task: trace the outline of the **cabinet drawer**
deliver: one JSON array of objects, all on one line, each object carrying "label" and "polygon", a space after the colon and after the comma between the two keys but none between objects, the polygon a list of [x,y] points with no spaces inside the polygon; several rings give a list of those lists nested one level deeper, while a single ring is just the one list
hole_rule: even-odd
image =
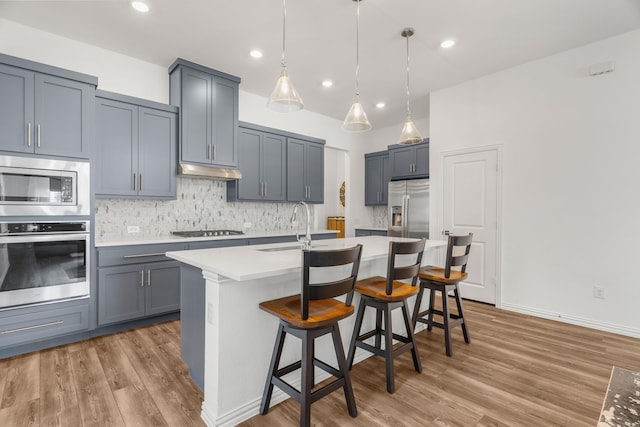
[{"label": "cabinet drawer", "polygon": [[78,306],[47,310],[35,313],[17,315],[0,318],[0,342],[2,347],[6,347],[25,343],[88,329],[88,313],[89,309],[88,304]]},{"label": "cabinet drawer", "polygon": [[106,247],[98,248],[98,267],[102,267],[120,265],[136,264],[152,262],[166,261],[171,260],[163,254],[170,251],[178,251],[187,249],[186,243],[180,243],[176,244],[163,244],[141,245],[110,247]]}]

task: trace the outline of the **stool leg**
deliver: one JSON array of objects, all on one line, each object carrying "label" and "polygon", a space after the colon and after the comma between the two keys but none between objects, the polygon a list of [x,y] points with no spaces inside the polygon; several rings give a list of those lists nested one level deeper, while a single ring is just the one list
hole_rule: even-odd
[{"label": "stool leg", "polygon": [[445,343],[447,357],[452,355],[451,337],[450,334],[449,313],[448,298],[448,294],[446,286],[444,286],[441,291],[442,297],[443,326],[445,338]]},{"label": "stool leg", "polygon": [[466,343],[470,343],[470,339],[467,328],[466,321],[464,314],[461,298],[460,299],[458,284],[456,284],[454,289],[454,293],[458,311],[459,316],[463,319],[461,325],[463,332],[464,339]]},{"label": "stool leg", "polygon": [[286,335],[282,323],[280,323],[277,333],[274,348],[267,378],[260,408],[260,414],[264,415],[268,412],[273,389],[272,379],[275,375],[278,368]]},{"label": "stool leg", "polygon": [[424,287],[422,285],[422,281],[419,286],[420,286],[420,289],[415,301],[414,309],[412,317],[412,324],[414,329],[414,331],[417,324],[417,320],[420,316],[420,308],[424,291]]},{"label": "stool leg", "polygon": [[311,398],[311,391],[314,385],[314,367],[313,363],[314,351],[314,339],[309,337],[308,332],[303,333],[302,353],[301,376],[301,382],[300,421],[300,426],[306,427],[310,426]]},{"label": "stool leg", "polygon": [[427,327],[428,331],[432,331],[433,325],[434,304],[435,300],[435,289],[430,289],[430,295],[428,317],[429,323],[427,323]]},{"label": "stool leg", "polygon": [[408,314],[409,310],[406,298],[403,302],[402,311],[403,316],[408,338],[410,338],[412,345],[411,351],[415,370],[420,373],[422,372],[421,363],[420,358],[418,352],[417,345],[413,331],[412,325],[409,319]]},{"label": "stool leg", "polygon": [[355,355],[356,345],[357,339],[360,333],[361,326],[363,321],[363,317],[365,309],[365,302],[361,299],[359,303],[358,312],[357,314],[351,341],[350,341],[348,357],[347,361],[348,363],[348,369],[351,370],[352,368],[353,362]]},{"label": "stool leg", "polygon": [[379,348],[380,350],[381,346],[382,326],[382,310],[378,308],[376,308],[376,324],[375,328],[376,333],[375,338],[375,347]]},{"label": "stool leg", "polygon": [[357,410],[349,372],[346,361],[338,324],[333,325],[332,334],[338,367],[344,378],[344,387],[343,387],[349,413],[353,417],[357,417]]},{"label": "stool leg", "polygon": [[393,351],[393,338],[391,316],[391,311],[388,305],[386,305],[384,311],[385,335],[385,347],[386,369],[387,390],[390,394],[395,392],[394,379],[394,363],[392,351]]}]

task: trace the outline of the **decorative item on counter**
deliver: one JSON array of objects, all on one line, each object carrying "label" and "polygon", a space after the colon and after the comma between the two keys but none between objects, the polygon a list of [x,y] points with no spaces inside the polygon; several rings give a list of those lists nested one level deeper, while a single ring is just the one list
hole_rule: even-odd
[{"label": "decorative item on counter", "polygon": [[345,181],[343,181],[339,190],[339,194],[340,202],[343,207],[346,205],[345,190]]}]

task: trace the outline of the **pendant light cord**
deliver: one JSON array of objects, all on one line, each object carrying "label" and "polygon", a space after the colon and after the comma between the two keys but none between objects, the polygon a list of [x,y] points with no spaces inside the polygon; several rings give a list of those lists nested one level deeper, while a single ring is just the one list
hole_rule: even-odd
[{"label": "pendant light cord", "polygon": [[356,79],[356,90],[355,94],[356,96],[356,100],[360,99],[359,98],[359,27],[360,5],[360,0],[356,0],[357,5],[356,22]]},{"label": "pendant light cord", "polygon": [[407,57],[407,65],[406,69],[407,73],[407,114],[410,115],[410,95],[409,74],[410,63],[409,54],[409,38],[412,34],[408,34],[405,36],[407,41],[406,45]]},{"label": "pendant light cord", "polygon": [[284,68],[286,67],[285,62],[285,48],[286,16],[286,0],[283,0],[283,33],[282,48],[281,67]]}]

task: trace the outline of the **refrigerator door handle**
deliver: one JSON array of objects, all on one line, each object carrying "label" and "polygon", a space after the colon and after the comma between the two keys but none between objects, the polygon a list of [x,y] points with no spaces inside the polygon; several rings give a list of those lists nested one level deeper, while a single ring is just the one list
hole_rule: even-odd
[{"label": "refrigerator door handle", "polygon": [[404,197],[403,195],[402,216],[402,228],[401,237],[408,237],[408,227],[410,219],[409,218],[409,209],[410,197],[409,195],[405,195]]}]

